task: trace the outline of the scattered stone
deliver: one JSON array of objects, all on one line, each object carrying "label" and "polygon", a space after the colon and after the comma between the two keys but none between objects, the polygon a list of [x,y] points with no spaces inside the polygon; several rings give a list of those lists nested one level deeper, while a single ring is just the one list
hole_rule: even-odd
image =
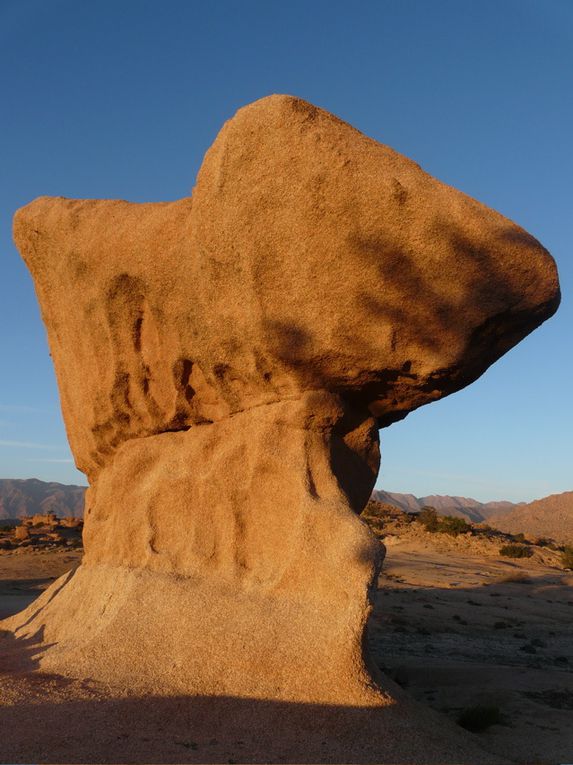
[{"label": "scattered stone", "polygon": [[0,532],[0,550],[10,550],[14,548],[31,548],[38,551],[44,548],[50,548],[60,546],[69,546],[75,548],[81,548],[83,523],[83,519],[66,519],[64,524],[54,513],[44,516],[33,516],[22,519],[22,524]]}]

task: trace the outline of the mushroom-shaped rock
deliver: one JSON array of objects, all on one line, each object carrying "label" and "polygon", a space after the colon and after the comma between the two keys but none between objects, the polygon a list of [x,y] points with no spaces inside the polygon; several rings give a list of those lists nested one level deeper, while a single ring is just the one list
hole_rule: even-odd
[{"label": "mushroom-shaped rock", "polygon": [[463,387],[554,312],[560,299],[554,260],[536,240],[506,218],[425,173],[417,164],[364,135],[330,114],[291,96],[270,96],[241,109],[224,127],[207,153],[191,199],[156,204],[40,198],[16,213],[15,240],[34,278],[56,370],[67,431],[77,465],[88,475],[83,564],[71,579],[48,590],[32,608],[3,624],[21,637],[43,634],[42,668],[154,690],[365,706],[385,703],[366,669],[362,638],[381,555],[379,546],[357,516],[371,493],[379,463],[378,430],[415,409]]}]

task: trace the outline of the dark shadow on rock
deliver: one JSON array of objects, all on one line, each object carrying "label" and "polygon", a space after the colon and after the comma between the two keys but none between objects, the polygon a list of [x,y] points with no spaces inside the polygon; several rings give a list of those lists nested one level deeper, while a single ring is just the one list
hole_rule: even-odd
[{"label": "dark shadow on rock", "polygon": [[[559,294],[548,304],[540,304],[534,311],[530,306],[522,310],[524,295],[509,284],[502,254],[508,245],[530,247],[536,240],[525,232],[517,231],[511,225],[497,234],[496,238],[479,246],[452,222],[436,217],[432,228],[442,245],[460,256],[460,268],[452,271],[449,280],[437,279],[434,283],[427,270],[427,260],[395,241],[378,238],[352,237],[350,244],[369,264],[375,265],[380,285],[379,296],[373,297],[371,290],[364,292],[361,299],[371,313],[372,321],[391,327],[404,347],[410,345],[438,353],[444,348],[461,340],[465,348],[463,366],[436,370],[431,380],[421,386],[410,374],[399,374],[393,379],[380,381],[380,393],[387,395],[404,381],[411,387],[417,387],[422,391],[433,389],[441,395],[448,395],[472,383],[493,363],[556,310],[560,300]],[[379,422],[382,428],[405,415],[398,412]],[[489,314],[489,318],[468,332],[474,317]],[[371,355],[376,349],[356,345],[357,354]]]}]

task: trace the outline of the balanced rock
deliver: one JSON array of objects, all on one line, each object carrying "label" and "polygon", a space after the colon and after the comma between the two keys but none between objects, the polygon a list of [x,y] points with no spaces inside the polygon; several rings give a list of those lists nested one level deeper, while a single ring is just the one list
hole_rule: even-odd
[{"label": "balanced rock", "polygon": [[67,431],[76,463],[89,479],[84,528],[85,557],[78,571],[55,584],[28,610],[2,623],[19,638],[43,637],[37,652],[43,669],[154,691],[380,707],[388,700],[372,680],[363,651],[363,635],[381,558],[380,547],[357,516],[369,498],[379,467],[378,431],[416,408],[462,388],[555,311],[560,298],[554,260],[536,240],[508,219],[428,175],[415,163],[364,135],[330,114],[294,97],[272,96],[243,108],[224,126],[205,158],[191,199],[154,204],[41,197],[16,213],[15,240],[34,278],[56,370]]}]

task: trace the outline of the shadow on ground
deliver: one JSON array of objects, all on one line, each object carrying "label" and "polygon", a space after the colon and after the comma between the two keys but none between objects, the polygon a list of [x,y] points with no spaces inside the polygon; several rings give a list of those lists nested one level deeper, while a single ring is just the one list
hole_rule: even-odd
[{"label": "shadow on ground", "polygon": [[80,680],[38,672],[38,659],[46,647],[41,631],[29,639],[15,639],[10,632],[0,632],[0,762],[23,763],[269,763],[330,763],[394,765],[499,765],[506,761],[487,753],[468,735],[429,709],[410,702],[398,686],[388,683],[398,700],[381,707],[339,706],[229,697],[129,695],[87,680]]},{"label": "shadow on ground", "polygon": [[[415,729],[402,708],[388,707],[374,709],[286,703],[223,697],[160,697],[109,699],[78,699],[75,684],[58,677],[36,675],[25,679],[28,702],[0,707],[0,758],[1,762],[86,763],[372,763],[456,765],[502,762],[473,748],[470,740],[445,745],[440,727],[434,723],[434,734],[426,719],[423,731]],[[45,687],[49,687],[52,698],[44,700],[41,696]],[[52,700],[57,691],[61,700]],[[86,686],[81,692],[90,693]]]},{"label": "shadow on ground", "polygon": [[467,710],[480,706],[499,709],[500,721],[477,735],[483,747],[519,763],[573,763],[573,644],[571,626],[573,614],[572,574],[562,570],[452,552],[393,550],[389,553],[387,567],[383,570],[368,631],[369,654],[377,666],[402,686],[411,698],[428,705],[454,722]]}]

